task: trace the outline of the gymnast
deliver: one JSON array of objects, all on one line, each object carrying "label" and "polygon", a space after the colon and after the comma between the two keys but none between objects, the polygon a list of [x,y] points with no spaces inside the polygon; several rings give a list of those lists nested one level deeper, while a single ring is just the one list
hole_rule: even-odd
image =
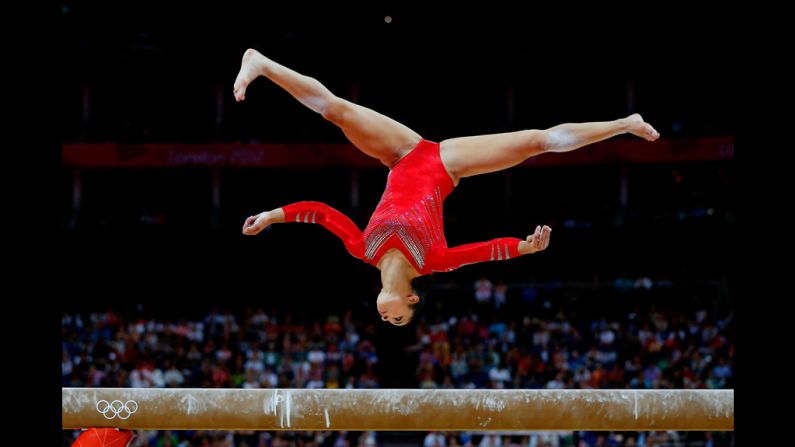
[{"label": "gymnast", "polygon": [[534,233],[523,239],[507,237],[453,247],[447,246],[443,230],[443,202],[463,178],[507,169],[543,152],[567,152],[626,132],[653,142],[660,134],[638,114],[611,121],[561,124],[544,130],[529,129],[505,133],[454,138],[436,142],[428,141],[404,125],[375,111],[336,96],[316,79],[300,74],[266,57],[256,50],[248,49],[243,56],[240,71],[234,84],[234,96],[238,102],[245,100],[246,89],[259,75],[270,79],[307,107],[340,128],[353,145],[389,168],[385,192],[363,232],[346,215],[323,203],[308,201],[293,203],[248,217],[242,228],[243,235],[256,235],[273,223],[292,222],[320,224],[337,236],[351,255],[380,269],[382,288],[377,298],[377,309],[383,320],[398,326],[407,325],[423,302],[412,283],[415,278],[435,272],[448,272],[467,264],[510,259],[544,250],[549,244],[551,229],[547,226],[537,226]]}]

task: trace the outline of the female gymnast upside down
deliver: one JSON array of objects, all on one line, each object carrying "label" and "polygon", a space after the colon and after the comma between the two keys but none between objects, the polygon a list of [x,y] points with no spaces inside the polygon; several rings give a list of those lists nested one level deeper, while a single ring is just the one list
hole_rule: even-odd
[{"label": "female gymnast upside down", "polygon": [[244,100],[247,86],[259,76],[264,76],[283,88],[304,105],[338,126],[354,146],[390,168],[385,191],[367,226],[363,232],[347,217],[340,212],[320,202],[298,202],[248,217],[241,232],[246,235],[256,235],[272,223],[297,222],[320,224],[340,238],[351,255],[381,270],[382,289],[377,298],[377,308],[383,320],[399,326],[409,323],[420,298],[412,286],[412,280],[422,275],[453,270],[463,265],[486,261],[505,260],[543,250],[549,245],[551,228],[537,226],[534,233],[523,240],[509,237],[448,248],[443,231],[442,208],[445,199],[463,178],[510,168],[533,156],[546,152],[567,152],[627,132],[653,142],[660,134],[638,114],[608,122],[566,123],[544,130],[526,130],[497,134],[448,139],[437,143],[426,140],[406,126],[370,109],[335,96],[316,79],[303,75],[275,62],[252,48],[243,55],[241,68],[233,87],[237,102]]}]

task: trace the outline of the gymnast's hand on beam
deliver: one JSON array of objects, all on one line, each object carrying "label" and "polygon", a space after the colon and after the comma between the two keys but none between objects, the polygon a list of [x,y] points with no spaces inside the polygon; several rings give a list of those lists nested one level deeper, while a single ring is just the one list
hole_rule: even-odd
[{"label": "gymnast's hand on beam", "polygon": [[255,235],[259,233],[266,228],[273,222],[269,215],[270,213],[266,211],[256,215],[248,217],[244,223],[242,231],[243,235]]},{"label": "gymnast's hand on beam", "polygon": [[518,248],[519,253],[524,254],[531,254],[546,249],[549,244],[551,229],[549,226],[544,225],[543,228],[541,226],[537,226],[534,234],[527,237],[526,240],[520,242]]}]

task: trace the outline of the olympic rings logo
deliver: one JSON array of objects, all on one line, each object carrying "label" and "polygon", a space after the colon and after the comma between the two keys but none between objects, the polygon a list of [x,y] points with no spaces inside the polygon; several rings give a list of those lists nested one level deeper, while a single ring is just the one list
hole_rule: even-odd
[{"label": "olympic rings logo", "polygon": [[119,400],[114,400],[110,403],[106,400],[101,400],[97,402],[96,407],[97,411],[103,415],[107,419],[111,419],[118,418],[125,421],[127,419],[138,410],[138,405],[136,401],[130,400],[123,402]]}]

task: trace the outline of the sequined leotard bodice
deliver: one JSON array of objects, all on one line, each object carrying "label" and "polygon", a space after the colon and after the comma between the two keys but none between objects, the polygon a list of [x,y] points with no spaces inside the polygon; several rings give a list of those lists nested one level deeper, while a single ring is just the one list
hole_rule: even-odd
[{"label": "sequined leotard bodice", "polygon": [[391,168],[384,193],[369,222],[363,233],[364,243],[364,259],[368,262],[376,262],[390,248],[399,248],[420,273],[425,269],[434,248],[439,246],[446,247],[442,215],[443,203],[454,187],[451,179],[441,162],[438,144],[422,140],[415,148],[401,159]]}]

